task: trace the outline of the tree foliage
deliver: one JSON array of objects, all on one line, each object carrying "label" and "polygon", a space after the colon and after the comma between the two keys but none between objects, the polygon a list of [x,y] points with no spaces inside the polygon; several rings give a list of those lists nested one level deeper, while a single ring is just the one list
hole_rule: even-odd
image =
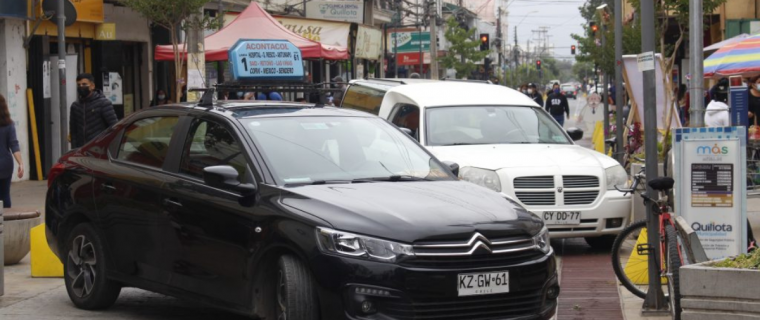
[{"label": "tree foliage", "polygon": [[466,30],[460,27],[456,19],[452,17],[448,19],[446,27],[445,38],[450,44],[449,50],[446,56],[438,58],[443,68],[456,70],[457,78],[467,77],[477,68],[475,62],[483,60],[491,51],[480,51],[480,42],[473,40],[476,29]]},{"label": "tree foliage", "polygon": [[[184,67],[185,57],[180,53],[186,50],[187,34],[183,42],[179,38],[179,31],[184,30],[199,29],[199,30],[219,28],[223,21],[220,19],[212,18],[207,15],[202,14],[204,6],[212,0],[119,0],[121,3],[139,13],[149,20],[153,23],[166,29],[170,32],[174,55],[175,76],[176,80],[175,85],[176,97],[179,98],[181,91],[182,71]],[[182,50],[179,49],[181,44]]]}]

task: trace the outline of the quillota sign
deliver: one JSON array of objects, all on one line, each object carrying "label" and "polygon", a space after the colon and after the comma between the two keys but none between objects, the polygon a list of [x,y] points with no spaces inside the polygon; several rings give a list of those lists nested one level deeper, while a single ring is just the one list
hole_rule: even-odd
[{"label": "quillota sign", "polygon": [[684,218],[697,233],[703,247],[709,259],[718,259],[745,253],[747,248],[746,157],[746,127],[722,127],[720,128],[676,128],[673,136],[676,159],[675,170],[676,183],[675,187],[676,213]]},{"label": "quillota sign", "polygon": [[313,0],[306,2],[306,16],[310,18],[332,20],[358,23],[360,24],[364,22],[364,1],[323,1]]},{"label": "quillota sign", "polygon": [[229,49],[228,55],[234,79],[239,80],[302,80],[304,76],[304,71],[301,50],[287,40],[251,40],[241,39]]}]

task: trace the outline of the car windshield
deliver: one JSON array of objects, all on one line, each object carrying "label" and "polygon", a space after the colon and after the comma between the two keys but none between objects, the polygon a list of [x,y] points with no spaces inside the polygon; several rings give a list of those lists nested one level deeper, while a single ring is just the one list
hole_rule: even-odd
[{"label": "car windshield", "polygon": [[267,161],[267,165],[273,172],[278,184],[287,186],[309,184],[367,182],[380,181],[453,180],[453,176],[437,160],[432,157],[409,137],[380,118],[350,117],[275,117],[265,118],[241,119]]},{"label": "car windshield", "polygon": [[426,112],[427,145],[434,146],[468,145],[491,144],[572,144],[565,132],[544,112],[538,108],[517,106],[464,106],[460,107],[448,107],[428,108]]},{"label": "car windshield", "polygon": [[568,85],[569,86],[562,86],[562,91],[573,91],[576,89],[572,86]]}]

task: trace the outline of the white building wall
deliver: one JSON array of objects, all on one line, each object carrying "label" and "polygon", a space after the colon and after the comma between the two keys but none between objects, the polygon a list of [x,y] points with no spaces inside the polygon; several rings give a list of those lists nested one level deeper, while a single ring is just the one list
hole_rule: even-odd
[{"label": "white building wall", "polygon": [[28,112],[26,95],[27,83],[25,50],[23,45],[25,30],[25,24],[23,20],[11,19],[0,19],[0,93],[6,98],[11,116],[15,124],[25,170],[24,176],[20,179],[16,176],[14,167],[13,181],[28,180],[30,170],[29,151],[30,145],[28,131]]}]

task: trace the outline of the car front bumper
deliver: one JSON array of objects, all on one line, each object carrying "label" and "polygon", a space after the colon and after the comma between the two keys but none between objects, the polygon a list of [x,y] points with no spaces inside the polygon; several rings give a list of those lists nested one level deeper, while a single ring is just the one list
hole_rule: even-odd
[{"label": "car front bumper", "polygon": [[[319,293],[322,319],[373,320],[406,319],[466,319],[470,320],[485,319],[548,319],[555,315],[559,291],[555,257],[553,251],[545,255],[539,253],[537,258],[516,264],[503,266],[452,268],[423,268],[415,266],[413,262],[386,263],[322,254],[315,257],[311,262]],[[458,274],[468,273],[491,272],[493,271],[509,271],[509,293],[459,297],[457,289]]]}]

